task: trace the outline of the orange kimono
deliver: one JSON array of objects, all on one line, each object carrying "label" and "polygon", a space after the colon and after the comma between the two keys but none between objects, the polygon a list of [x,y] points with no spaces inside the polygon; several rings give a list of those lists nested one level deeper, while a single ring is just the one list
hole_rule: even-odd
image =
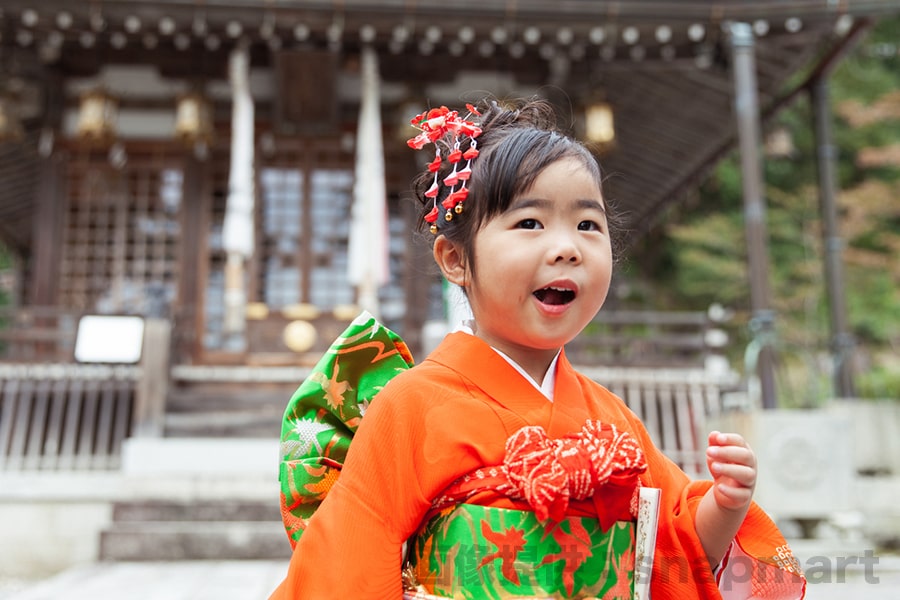
[{"label": "orange kimono", "polygon": [[[295,547],[287,576],[271,596],[272,600],[368,599],[395,600],[402,598],[401,570],[404,543],[417,531],[435,499],[458,479],[478,469],[502,463],[507,440],[522,427],[540,425],[552,439],[579,431],[588,419],[599,421],[631,434],[644,452],[647,468],[640,476],[641,485],[662,489],[651,590],[653,600],[721,597],[718,582],[708,563],[694,527],[695,509],[712,482],[692,480],[654,446],[643,425],[618,397],[572,368],[563,351],[558,360],[553,402],[548,399],[482,340],[462,332],[450,334],[424,362],[393,377],[369,406],[350,447],[341,474],[316,511]],[[736,561],[745,556],[783,568],[793,559],[773,523],[754,504],[728,556]],[[801,576],[789,574],[787,583],[779,582],[767,597],[756,583],[746,581],[746,597],[801,598],[805,585]],[[573,502],[568,511],[574,515],[594,511],[590,501]]]}]

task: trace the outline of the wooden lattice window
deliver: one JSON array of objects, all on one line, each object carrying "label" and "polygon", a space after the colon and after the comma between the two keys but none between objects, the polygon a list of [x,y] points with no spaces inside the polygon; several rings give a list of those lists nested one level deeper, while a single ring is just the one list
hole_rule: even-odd
[{"label": "wooden lattice window", "polygon": [[204,326],[203,347],[209,349],[221,348],[224,342],[225,290],[225,270],[226,256],[224,250],[222,234],[228,194],[228,154],[218,153],[213,156],[211,168],[211,191],[208,240],[208,258],[203,305],[204,309]]},{"label": "wooden lattice window", "polygon": [[73,157],[69,164],[67,179],[68,211],[64,234],[59,293],[61,305],[92,312],[149,315],[166,313],[176,297],[183,173],[180,167],[157,156],[134,156],[120,169],[110,166],[103,155],[87,154]]},{"label": "wooden lattice window", "polygon": [[[275,310],[296,302],[310,303],[324,310],[356,302],[356,291],[348,279],[349,241],[355,172],[352,153],[344,151],[332,140],[305,143],[297,153],[286,151],[271,159],[259,171],[260,224],[257,243],[260,254],[256,272],[259,278],[257,299]],[[395,326],[400,326],[407,307],[403,278],[407,249],[408,226],[401,209],[399,194],[393,193],[388,197],[389,257],[391,280],[379,290],[383,319]]]},{"label": "wooden lattice window", "polygon": [[296,150],[286,150],[267,160],[259,172],[259,212],[257,237],[256,300],[266,303],[273,310],[300,302],[311,303],[324,310],[353,302],[355,292],[347,278],[347,258],[349,223],[353,184],[352,155],[342,151],[336,141],[328,139],[311,142]]},{"label": "wooden lattice window", "polygon": [[309,220],[312,233],[307,251],[312,257],[312,267],[309,273],[309,302],[328,309],[340,304],[351,304],[354,300],[355,292],[348,279],[348,264],[349,230],[352,202],[353,172],[348,169],[337,169],[319,168],[311,172]]},{"label": "wooden lattice window", "polygon": [[263,254],[261,265],[262,280],[261,285],[263,299],[274,309],[301,302],[302,274],[300,251],[303,205],[304,172],[295,168],[265,167],[260,174],[261,199],[263,203],[260,248]]}]

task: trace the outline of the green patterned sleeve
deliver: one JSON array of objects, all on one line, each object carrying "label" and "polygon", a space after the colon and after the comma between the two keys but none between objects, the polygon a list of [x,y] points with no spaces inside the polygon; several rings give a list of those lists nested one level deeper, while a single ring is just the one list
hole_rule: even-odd
[{"label": "green patterned sleeve", "polygon": [[282,516],[292,547],[299,540],[309,519],[338,478],[350,443],[369,404],[390,379],[413,365],[413,359],[406,345],[398,335],[384,326],[369,313],[363,311],[331,346],[291,398],[282,420],[280,478]]}]

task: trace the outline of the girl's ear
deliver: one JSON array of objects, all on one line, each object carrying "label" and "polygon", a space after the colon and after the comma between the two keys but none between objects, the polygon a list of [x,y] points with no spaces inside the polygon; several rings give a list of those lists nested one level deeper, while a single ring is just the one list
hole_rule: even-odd
[{"label": "girl's ear", "polygon": [[462,251],[457,244],[451,241],[443,235],[439,235],[435,240],[433,246],[433,255],[445,278],[450,282],[465,288],[467,282],[466,273],[465,257]]}]

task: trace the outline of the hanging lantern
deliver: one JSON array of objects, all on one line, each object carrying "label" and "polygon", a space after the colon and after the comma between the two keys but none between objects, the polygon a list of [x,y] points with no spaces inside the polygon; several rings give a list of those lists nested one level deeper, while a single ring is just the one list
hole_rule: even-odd
[{"label": "hanging lantern", "polygon": [[193,92],[181,96],[178,100],[176,112],[175,135],[188,144],[207,143],[211,141],[214,129],[213,122],[213,109],[211,103],[199,93]]},{"label": "hanging lantern", "polygon": [[587,106],[585,114],[586,125],[585,130],[586,139],[591,143],[604,144],[611,143],[615,139],[614,116],[612,106],[606,102],[597,102]]},{"label": "hanging lantern", "polygon": [[115,137],[118,114],[118,100],[103,90],[97,89],[86,93],[81,97],[78,117],[77,132],[80,137],[89,141],[107,142]]},{"label": "hanging lantern", "polygon": [[4,97],[0,97],[0,142],[15,141],[21,140],[24,134],[23,127],[16,110],[16,107],[12,101]]},{"label": "hanging lantern", "polygon": [[766,157],[771,158],[791,158],[796,152],[792,133],[787,127],[779,126],[767,133],[764,140],[764,152]]}]

